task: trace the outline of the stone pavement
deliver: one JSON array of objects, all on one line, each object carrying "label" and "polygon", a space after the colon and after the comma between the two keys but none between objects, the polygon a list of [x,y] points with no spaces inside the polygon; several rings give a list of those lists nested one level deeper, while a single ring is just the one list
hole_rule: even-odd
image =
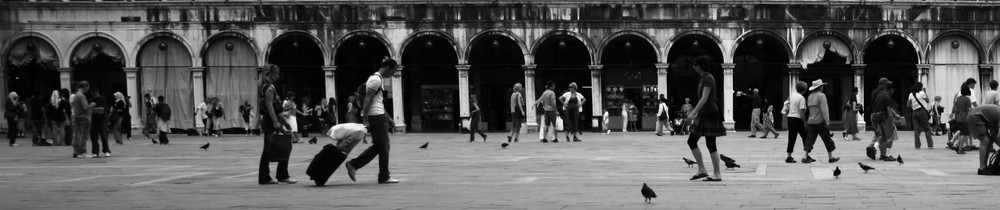
[{"label": "stone pavement", "polygon": [[[649,132],[604,135],[586,132],[583,143],[538,143],[537,134],[522,135],[524,141],[501,150],[499,146],[506,134],[489,132],[490,141],[469,143],[467,134],[404,134],[392,136],[391,171],[403,183],[392,185],[376,184],[377,160],[358,171],[358,182],[351,182],[341,166],[326,187],[315,187],[304,173],[311,158],[323,145],[332,141],[323,137],[318,145],[296,144],[289,172],[301,183],[262,186],[255,183],[262,138],[230,135],[219,138],[172,136],[171,146],[151,145],[148,140],[134,140],[112,146],[113,158],[72,159],[70,147],[0,147],[0,209],[44,209],[67,208],[96,209],[211,209],[234,208],[334,209],[739,209],[995,209],[999,205],[1000,177],[976,176],[977,154],[958,155],[944,148],[944,137],[938,137],[936,150],[914,150],[911,132],[903,132],[894,152],[902,155],[907,164],[869,160],[863,153],[868,141],[852,142],[837,140],[839,163],[828,164],[823,143],[817,143],[813,157],[822,161],[810,164],[784,164],[785,133],[778,139],[749,139],[746,132],[736,132],[719,139],[720,152],[738,160],[743,168],[723,172],[724,182],[714,183],[687,180],[697,171],[683,164],[681,157],[692,157],[682,136],[657,137]],[[645,181],[660,195],[652,204],[645,204],[638,190]],[[858,161],[873,166],[878,170],[863,173],[857,166]],[[844,171],[839,179],[832,178],[831,172],[836,165]],[[370,145],[360,144],[350,156],[355,156]],[[803,155],[799,141],[794,156],[799,160]],[[197,148],[207,142],[213,143],[207,152]],[[430,141],[430,148],[422,151],[416,147]],[[867,132],[860,137],[870,140],[872,133]]]}]

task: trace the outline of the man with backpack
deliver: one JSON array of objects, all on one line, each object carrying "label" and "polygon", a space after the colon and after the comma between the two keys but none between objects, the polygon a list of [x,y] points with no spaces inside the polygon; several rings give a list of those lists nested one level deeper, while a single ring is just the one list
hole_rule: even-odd
[{"label": "man with backpack", "polygon": [[384,80],[384,76],[391,76],[395,74],[398,68],[396,61],[387,58],[384,59],[378,72],[369,77],[365,85],[365,91],[358,93],[362,102],[362,110],[360,114],[372,138],[372,146],[365,150],[356,158],[344,164],[352,181],[356,181],[355,176],[356,170],[363,167],[374,159],[375,155],[379,157],[379,167],[378,184],[390,184],[399,183],[399,180],[390,177],[390,173],[388,168],[389,158],[389,140],[388,132],[393,129],[395,124],[388,115],[383,104]]},{"label": "man with backpack", "polygon": [[1000,145],[997,138],[998,130],[1000,127],[1000,106],[989,104],[984,104],[969,111],[967,115],[967,121],[969,128],[970,136],[974,138],[980,139],[980,152],[978,175],[1000,175],[1000,165],[995,158],[990,163],[990,154],[993,150],[991,145],[995,144]]},{"label": "man with backpack", "polygon": [[167,134],[170,130],[168,123],[171,118],[171,110],[169,106],[165,101],[165,97],[161,95],[157,97],[158,102],[153,108],[154,112],[156,115],[156,122],[158,130],[158,135],[160,140],[158,144],[165,145],[170,144],[167,138]]}]

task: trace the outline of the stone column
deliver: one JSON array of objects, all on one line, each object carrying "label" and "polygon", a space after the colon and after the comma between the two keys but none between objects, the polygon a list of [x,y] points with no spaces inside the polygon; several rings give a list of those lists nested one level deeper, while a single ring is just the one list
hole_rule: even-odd
[{"label": "stone column", "polygon": [[72,76],[73,68],[67,67],[58,68],[58,69],[60,81],[60,86],[63,88],[69,89],[71,91],[73,90],[72,85]]},{"label": "stone column", "polygon": [[470,65],[456,65],[458,72],[458,80],[459,86],[458,88],[459,92],[460,114],[460,118],[464,120],[470,117],[469,95],[470,97],[469,73]]},{"label": "stone column", "polygon": [[591,72],[592,92],[590,100],[592,104],[592,127],[598,129],[595,131],[599,131],[600,123],[603,113],[603,95],[602,97],[603,86],[601,82],[601,77],[602,73],[603,65],[590,65],[589,68]]},{"label": "stone column", "polygon": [[[124,68],[126,76],[126,95],[132,98],[128,100],[132,104],[132,108],[128,110],[131,117],[131,127],[134,128],[142,125],[142,117],[144,117],[140,115],[140,109],[145,109],[139,101],[142,97],[140,93],[137,80],[138,80],[137,75],[139,68],[135,67],[128,68]],[[66,86],[69,86],[69,80],[67,77],[65,80]],[[62,76],[62,69],[61,71],[60,71]]]},{"label": "stone column", "polygon": [[[200,104],[203,103],[206,96],[205,94],[206,90],[204,84],[204,73],[205,67],[191,67],[190,69],[192,78],[193,94],[194,99],[192,104],[188,107],[195,107]],[[205,126],[200,119],[194,119],[196,127],[203,127]]]},{"label": "stone column", "polygon": [[[404,121],[404,105],[402,89],[403,89],[402,76],[402,72],[403,66],[399,66],[396,68],[400,69],[391,77],[391,90],[393,106],[393,113],[392,118],[395,124],[396,129],[396,133],[406,133],[406,124]],[[412,90],[415,91],[420,91],[418,90]]]},{"label": "stone column", "polygon": [[[323,66],[322,68],[324,72],[325,84],[325,90],[326,88],[325,94],[326,98],[336,98],[336,92],[337,94],[336,87],[335,76],[335,72],[337,68],[336,66]],[[339,100],[341,99],[336,99]]]},{"label": "stone column", "polygon": [[[665,63],[658,63],[660,64],[656,64],[657,72],[657,90],[659,94],[662,94],[668,97],[669,97],[667,86],[668,80],[668,76],[669,64]],[[674,99],[672,100],[676,100],[678,99]]]},{"label": "stone column", "polygon": [[523,68],[525,73],[524,96],[526,107],[526,116],[527,130],[530,132],[534,132],[538,130],[538,124],[536,121],[536,113],[533,105],[535,100],[535,84],[534,79],[535,75],[536,65],[524,65]]},{"label": "stone column", "polygon": [[979,66],[980,78],[980,90],[984,93],[991,88],[989,88],[989,84],[993,79],[993,68],[991,65],[985,64],[980,64]]},{"label": "stone column", "polygon": [[724,99],[724,121],[723,123],[726,129],[732,131],[735,129],[735,123],[733,113],[733,109],[734,105],[733,100],[733,96],[734,92],[733,88],[733,76],[735,64],[729,63],[722,64],[724,72],[724,85],[723,89]]},{"label": "stone column", "polygon": [[[5,70],[4,65],[0,65],[0,85],[0,95],[0,104],[6,104],[6,100],[10,100],[7,97],[8,92],[7,88],[9,81],[5,74]],[[0,128],[4,128],[5,131],[9,132],[9,128],[6,122],[6,118],[0,122]],[[6,113],[5,106],[0,106],[0,116],[2,113]]]},{"label": "stone column", "polygon": [[[789,97],[792,93],[796,93],[796,83],[800,80],[799,76],[803,66],[799,63],[787,63],[788,75],[788,88],[789,92],[788,93]],[[783,122],[782,127],[788,130],[787,121],[788,121],[786,116],[782,115]],[[778,109],[779,106],[776,106],[773,108]],[[774,103],[775,105],[778,103]]]},{"label": "stone column", "polygon": [[926,87],[929,83],[929,74],[931,66],[930,64],[918,64],[916,65],[918,72],[918,81],[922,83]]},{"label": "stone column", "polygon": [[[862,104],[867,106],[864,99],[867,94],[864,87],[864,71],[866,67],[866,64],[853,64],[852,68],[854,72],[854,80],[855,86],[859,88],[859,94],[856,96],[858,103]],[[858,122],[857,123],[859,132],[865,132],[866,124],[864,120],[864,116],[859,113],[859,117],[857,117]]]}]

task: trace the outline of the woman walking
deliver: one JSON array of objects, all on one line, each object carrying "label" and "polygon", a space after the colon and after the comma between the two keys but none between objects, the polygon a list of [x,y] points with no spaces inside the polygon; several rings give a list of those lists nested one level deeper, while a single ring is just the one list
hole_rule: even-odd
[{"label": "woman walking", "polygon": [[968,113],[973,107],[970,97],[971,93],[971,89],[967,86],[961,86],[960,96],[956,100],[952,113],[952,118],[956,121],[955,126],[959,131],[955,138],[957,142],[954,149],[959,154],[966,154],[965,147],[970,145],[971,141],[969,132],[969,128],[967,124],[967,117]]},{"label": "woman walking", "polygon": [[659,94],[659,102],[657,114],[656,131],[657,136],[664,136],[664,130],[670,131],[673,136],[673,131],[669,124],[670,118],[669,113],[669,109],[667,105],[668,104],[667,100],[663,94]]},{"label": "woman walking", "polygon": [[50,104],[46,108],[47,117],[50,125],[52,136],[54,146],[61,146],[66,145],[65,136],[65,128],[68,124],[67,125],[68,116],[64,110],[69,109],[69,103],[61,103],[64,101],[60,95],[59,90],[54,90],[50,98]]},{"label": "woman walking", "polygon": [[859,87],[853,87],[851,96],[849,97],[848,102],[844,105],[843,110],[843,114],[842,119],[845,130],[842,134],[843,138],[848,141],[860,141],[861,139],[856,136],[859,132],[857,124],[857,117],[859,110],[859,105],[856,97],[859,92]]},{"label": "woman walking", "polygon": [[507,137],[509,142],[518,142],[518,138],[525,114],[524,100],[521,94],[522,88],[522,83],[516,83],[513,87],[513,91],[510,96],[509,102],[510,106],[510,111],[512,119],[512,127],[509,136]]},{"label": "woman walking", "polygon": [[268,139],[272,134],[291,127],[288,123],[280,118],[278,114],[284,110],[276,92],[273,82],[277,80],[280,74],[280,69],[276,66],[270,65],[265,68],[261,74],[261,82],[258,88],[258,104],[260,112],[260,126],[264,135],[264,145],[259,166],[258,179],[258,183],[262,185],[275,184],[282,182],[293,184],[298,182],[290,178],[288,171],[288,160],[277,160],[273,162],[278,162],[277,167],[276,176],[277,180],[271,179],[269,164],[272,160],[268,156],[269,151],[274,148],[269,147]]},{"label": "woman walking", "polygon": [[[568,118],[565,122],[566,132],[573,135],[573,139],[572,142],[579,142],[583,141],[576,136],[579,132],[579,117],[582,110],[582,106],[586,101],[585,97],[576,90],[578,90],[578,86],[575,82],[571,82],[568,87],[569,91],[563,94],[560,98],[564,106],[563,107],[566,113]],[[569,135],[566,135],[566,141],[570,143]]]},{"label": "woman walking", "polygon": [[110,120],[112,124],[111,128],[114,140],[119,145],[123,145],[122,136],[122,128],[121,124],[123,121],[125,116],[126,108],[125,98],[123,94],[119,92],[115,92],[113,96],[117,99],[112,106],[112,112],[111,110]]},{"label": "woman walking", "polygon": [[476,95],[472,94],[474,95],[470,95],[470,128],[469,126],[470,134],[470,142],[474,142],[475,136],[477,133],[483,137],[484,142],[486,141],[487,135],[480,130],[478,125],[480,120],[481,110],[478,105]]},{"label": "woman walking", "polygon": [[[699,101],[688,115],[688,119],[694,121],[687,143],[698,165],[698,173],[690,179],[693,180],[707,178],[703,181],[722,181],[720,166],[719,164],[720,158],[716,145],[716,138],[720,136],[725,136],[726,132],[721,120],[720,110],[717,105],[716,86],[716,81],[713,76],[709,73],[710,63],[709,58],[705,56],[700,56],[694,59],[693,70],[700,75],[700,81],[697,89]],[[713,164],[714,176],[710,178],[705,167],[701,151],[697,144],[698,140],[704,136],[708,150]]]},{"label": "woman walking", "polygon": [[921,82],[917,82],[912,86],[912,90],[908,98],[909,105],[912,109],[912,122],[915,140],[914,143],[916,149],[921,149],[920,133],[924,133],[927,143],[928,149],[933,149],[933,142],[931,134],[931,128],[929,123],[930,117],[930,112],[926,104],[930,102],[923,90],[923,85]]}]

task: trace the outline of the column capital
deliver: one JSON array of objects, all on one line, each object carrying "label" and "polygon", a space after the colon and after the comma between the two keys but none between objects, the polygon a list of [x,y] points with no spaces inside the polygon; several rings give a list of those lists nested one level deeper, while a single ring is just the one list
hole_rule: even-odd
[{"label": "column capital", "polygon": [[[128,68],[123,68],[123,71],[127,73],[134,73],[138,72],[140,68],[138,67],[126,67]],[[72,71],[72,68],[65,68],[66,70],[65,71]],[[64,69],[64,68],[60,68],[59,70],[60,72],[64,71]]]},{"label": "column capital", "polygon": [[522,68],[527,71],[528,70],[533,70],[537,69],[537,65],[533,64],[528,64],[526,65],[522,65]]},{"label": "column capital", "polygon": [[602,70],[604,66],[605,65],[590,65],[588,66],[590,70]]},{"label": "column capital", "polygon": [[933,66],[930,64],[916,64],[916,68],[919,70],[927,70],[931,68]]},{"label": "column capital", "polygon": [[[71,67],[60,67],[56,70],[59,72],[72,72],[73,70],[73,68]],[[124,69],[127,73],[129,70],[130,69],[135,69],[133,68],[124,68]]]},{"label": "column capital", "polygon": [[725,63],[721,64],[723,69],[728,71],[732,71],[735,68],[735,64],[731,63]]},{"label": "column capital", "polygon": [[788,63],[786,66],[787,68],[791,70],[792,69],[802,69],[804,66],[800,63]]},{"label": "column capital", "polygon": [[337,70],[337,66],[322,66],[322,69],[323,71],[332,72]]},{"label": "column capital", "polygon": [[204,72],[205,68],[206,67],[189,67],[189,70],[192,72]]},{"label": "column capital", "polygon": [[852,64],[851,67],[853,69],[863,69],[867,67],[867,64]]},{"label": "column capital", "polygon": [[657,69],[668,69],[670,66],[670,64],[668,63],[656,63],[655,66]]},{"label": "column capital", "polygon": [[457,71],[468,71],[471,67],[471,65],[458,65],[454,66],[459,70]]},{"label": "column capital", "polygon": [[994,64],[979,64],[979,68],[982,69],[992,69],[994,68]]}]

